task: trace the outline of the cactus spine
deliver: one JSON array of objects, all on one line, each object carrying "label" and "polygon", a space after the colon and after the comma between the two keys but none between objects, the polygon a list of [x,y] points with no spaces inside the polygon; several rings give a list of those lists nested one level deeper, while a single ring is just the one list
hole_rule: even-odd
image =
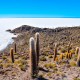
[{"label": "cactus spine", "polygon": [[80,47],[79,49],[77,61],[77,66],[80,67]]},{"label": "cactus spine", "polygon": [[14,63],[14,57],[13,48],[10,49],[10,54],[12,63]]},{"label": "cactus spine", "polygon": [[36,48],[35,46],[36,49],[37,59],[37,65],[38,67],[39,59],[39,35],[38,31],[35,35],[36,40],[35,44]]},{"label": "cactus spine", "polygon": [[57,45],[56,43],[54,50],[54,62],[57,56]]},{"label": "cactus spine", "polygon": [[17,49],[16,51],[16,42],[14,45],[14,50],[16,54]]},{"label": "cactus spine", "polygon": [[34,78],[35,75],[37,75],[37,58],[35,49],[35,45],[34,38],[32,36],[30,39],[30,43],[29,41],[30,45],[29,43],[30,49],[30,68],[31,70],[30,69],[31,78]]}]

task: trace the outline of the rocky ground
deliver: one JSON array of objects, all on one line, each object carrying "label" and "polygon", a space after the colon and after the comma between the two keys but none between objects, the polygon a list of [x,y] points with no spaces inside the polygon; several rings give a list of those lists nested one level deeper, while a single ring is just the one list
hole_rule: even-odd
[{"label": "rocky ground", "polygon": [[[11,31],[10,29],[9,31],[15,34],[20,34],[16,37],[18,38],[14,38],[14,43],[10,45],[4,50],[5,51],[0,52],[1,53],[0,58],[0,80],[28,80],[29,78],[29,69],[30,71],[29,62],[30,62],[29,55],[29,40],[32,35],[35,39],[35,33],[38,32],[40,33],[40,54],[39,69],[38,80],[80,80],[80,68],[76,66],[77,56],[75,53],[75,48],[78,46],[80,46],[80,29],[79,27],[65,28],[48,29],[46,28],[42,29],[24,25]],[[14,48],[14,44],[15,42],[17,46],[17,51],[18,52],[14,53],[15,62],[13,64],[11,61],[10,52],[10,48]],[[68,47],[66,46],[70,43],[71,44],[71,48],[70,51],[72,54],[73,55],[71,59],[67,59],[65,56]],[[56,61],[53,61],[54,53],[54,44],[57,43],[58,43],[58,53]],[[63,59],[60,59],[61,52],[64,56]]]}]

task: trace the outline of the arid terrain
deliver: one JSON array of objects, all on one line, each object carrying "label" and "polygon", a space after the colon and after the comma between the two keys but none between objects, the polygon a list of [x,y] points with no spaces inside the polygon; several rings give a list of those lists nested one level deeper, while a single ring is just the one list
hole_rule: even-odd
[{"label": "arid terrain", "polygon": [[[13,38],[14,40],[13,44],[9,45],[8,46],[6,49],[1,52],[0,59],[0,80],[31,80],[29,79],[30,73],[30,58],[29,53],[30,55],[29,46],[29,41],[30,37],[34,37],[35,39],[35,33],[38,32],[39,32],[40,38],[40,46],[39,63],[39,72],[37,77],[33,80],[80,80],[80,68],[78,65],[77,67],[77,62],[78,54],[76,54],[76,47],[79,47],[80,45],[80,27],[78,26],[73,27],[69,27],[63,28],[63,27],[52,29],[46,28],[42,28],[34,27],[26,25],[23,25],[13,30],[7,30],[10,32],[14,34],[18,34],[18,36]],[[14,53],[14,63],[11,62],[10,49],[13,48],[14,50],[14,45],[16,42],[16,53]],[[54,62],[54,59],[53,61],[55,50],[54,52],[55,46],[55,44],[59,44],[57,46],[57,56]],[[69,57],[67,57],[66,54],[69,53],[72,55]],[[68,53],[69,44],[70,46],[69,52]]]}]

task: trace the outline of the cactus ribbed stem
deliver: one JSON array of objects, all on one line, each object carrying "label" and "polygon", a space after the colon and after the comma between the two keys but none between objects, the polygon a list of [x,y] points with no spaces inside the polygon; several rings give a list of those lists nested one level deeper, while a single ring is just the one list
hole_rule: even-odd
[{"label": "cactus ribbed stem", "polygon": [[80,47],[76,47],[75,55],[76,54],[78,54],[79,48]]},{"label": "cactus ribbed stem", "polygon": [[17,49],[16,51],[16,42],[14,45],[14,50],[16,54]]},{"label": "cactus ribbed stem", "polygon": [[35,45],[34,38],[32,36],[30,39],[30,43],[29,41],[30,45],[29,43],[30,49],[30,70],[31,68],[30,72],[32,79],[37,73],[37,58],[35,50]]},{"label": "cactus ribbed stem", "polygon": [[80,47],[79,49],[77,61],[77,66],[80,67]]},{"label": "cactus ribbed stem", "polygon": [[69,52],[68,55],[68,59],[71,59],[70,54]]},{"label": "cactus ribbed stem", "polygon": [[69,56],[70,54],[70,60],[72,57],[72,53],[70,51]]},{"label": "cactus ribbed stem", "polygon": [[10,49],[10,54],[12,63],[14,63],[14,57],[13,48]]},{"label": "cactus ribbed stem", "polygon": [[63,54],[60,54],[60,58],[62,61],[63,57]]},{"label": "cactus ribbed stem", "polygon": [[54,50],[54,62],[57,56],[57,45],[56,43]]},{"label": "cactus ribbed stem", "polygon": [[68,53],[66,51],[66,57],[68,60]]},{"label": "cactus ribbed stem", "polygon": [[35,35],[36,40],[35,47],[36,45],[35,49],[36,48],[37,60],[37,65],[38,67],[39,59],[39,50],[40,52],[39,45],[39,34],[38,31]]}]

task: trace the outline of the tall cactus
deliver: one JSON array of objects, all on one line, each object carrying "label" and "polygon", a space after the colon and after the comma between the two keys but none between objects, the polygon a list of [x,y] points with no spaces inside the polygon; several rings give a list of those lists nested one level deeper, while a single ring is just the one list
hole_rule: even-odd
[{"label": "tall cactus", "polygon": [[35,47],[36,45],[35,49],[36,48],[37,60],[37,65],[38,67],[39,59],[39,51],[40,53],[39,44],[39,34],[38,31],[35,35],[36,40]]},{"label": "tall cactus", "polygon": [[79,48],[80,47],[76,47],[75,55],[76,54],[78,54]]},{"label": "tall cactus", "polygon": [[17,49],[16,51],[16,42],[14,45],[14,50],[16,54]]},{"label": "tall cactus", "polygon": [[55,44],[54,53],[54,62],[57,56],[57,44]]},{"label": "tall cactus", "polygon": [[35,44],[34,39],[35,38],[31,37],[29,42],[30,50],[30,70],[31,78],[34,78],[35,75],[37,75],[37,57],[35,49]]},{"label": "tall cactus", "polygon": [[80,67],[80,47],[79,49],[77,61],[77,66]]},{"label": "tall cactus", "polygon": [[12,63],[14,63],[14,57],[13,48],[11,48],[10,51],[10,55]]}]

